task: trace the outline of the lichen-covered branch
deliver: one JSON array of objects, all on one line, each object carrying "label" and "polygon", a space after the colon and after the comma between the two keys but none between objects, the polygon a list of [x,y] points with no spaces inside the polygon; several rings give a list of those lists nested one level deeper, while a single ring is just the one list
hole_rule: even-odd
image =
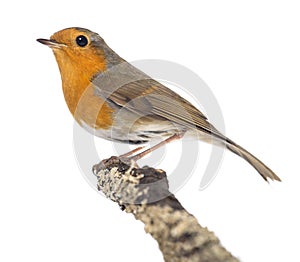
[{"label": "lichen-covered branch", "polygon": [[199,225],[195,217],[187,212],[175,197],[168,191],[168,183],[166,175],[164,171],[148,167],[140,168],[123,163],[117,157],[113,157],[94,168],[94,172],[97,176],[98,180],[98,189],[102,191],[107,197],[116,202],[127,212],[133,214],[135,218],[141,221],[145,224],[145,231],[151,234],[158,244],[166,262],[189,261],[206,262],[210,261],[217,262],[238,261],[238,259],[232,256],[225,248],[221,246],[219,239],[211,232]]}]

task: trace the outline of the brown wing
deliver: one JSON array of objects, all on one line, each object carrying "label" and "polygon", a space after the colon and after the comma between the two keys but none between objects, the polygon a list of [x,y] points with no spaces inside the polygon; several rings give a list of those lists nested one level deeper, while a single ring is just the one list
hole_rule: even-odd
[{"label": "brown wing", "polygon": [[97,94],[112,101],[119,106],[125,107],[132,112],[144,116],[148,115],[150,116],[163,118],[178,124],[188,129],[196,129],[215,136],[223,140],[227,139],[223,135],[216,130],[208,121],[205,115],[203,114],[189,102],[171,90],[128,63],[123,63],[110,69],[94,78],[93,83],[96,87]]}]

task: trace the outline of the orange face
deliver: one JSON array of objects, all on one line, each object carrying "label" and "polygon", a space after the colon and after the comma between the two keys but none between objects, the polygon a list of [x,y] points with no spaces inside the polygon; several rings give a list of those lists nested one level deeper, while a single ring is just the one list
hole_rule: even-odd
[{"label": "orange face", "polygon": [[58,44],[56,48],[53,48],[53,50],[60,68],[63,72],[68,71],[67,67],[70,66],[74,67],[73,69],[82,71],[90,76],[90,77],[97,73],[102,71],[106,69],[106,65],[105,60],[103,49],[101,47],[101,41],[103,41],[100,36],[92,32],[85,29],[69,28],[60,31],[52,35],[50,39],[53,42]]}]

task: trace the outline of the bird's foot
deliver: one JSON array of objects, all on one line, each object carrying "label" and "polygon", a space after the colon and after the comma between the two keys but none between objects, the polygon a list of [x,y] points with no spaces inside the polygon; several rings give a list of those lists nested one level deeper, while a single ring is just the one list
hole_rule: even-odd
[{"label": "bird's foot", "polygon": [[105,159],[94,165],[92,169],[94,175],[97,175],[101,170],[114,167],[118,167],[118,169],[124,169],[124,170],[128,169],[128,167],[132,166],[138,168],[138,166],[136,162],[130,157],[127,156],[128,153],[117,157],[119,156],[113,156],[107,159]]}]

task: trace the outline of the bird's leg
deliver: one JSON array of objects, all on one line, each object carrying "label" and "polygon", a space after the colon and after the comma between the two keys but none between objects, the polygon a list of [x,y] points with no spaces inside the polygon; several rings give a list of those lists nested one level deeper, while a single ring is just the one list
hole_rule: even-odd
[{"label": "bird's leg", "polygon": [[104,168],[107,163],[111,163],[112,161],[116,161],[117,163],[121,160],[123,162],[128,165],[132,165],[133,164],[137,166],[135,167],[138,167],[136,163],[135,162],[143,157],[148,154],[172,141],[179,139],[183,137],[184,133],[180,133],[182,134],[176,134],[155,145],[152,147],[136,155],[132,156],[135,153],[141,150],[144,146],[139,147],[133,150],[118,157],[111,157],[110,159],[102,160],[100,163],[93,166],[93,173],[96,175],[100,170]]},{"label": "bird's leg", "polygon": [[120,155],[120,157],[125,157],[123,158],[128,157],[141,150],[146,146],[141,146],[139,147],[138,147],[124,154]]},{"label": "bird's leg", "polygon": [[167,144],[168,143],[181,138],[183,137],[184,133],[180,133],[182,134],[176,134],[159,143],[148,149],[138,154],[131,157],[130,156],[130,160],[136,161],[140,159],[146,155],[163,146]]}]

